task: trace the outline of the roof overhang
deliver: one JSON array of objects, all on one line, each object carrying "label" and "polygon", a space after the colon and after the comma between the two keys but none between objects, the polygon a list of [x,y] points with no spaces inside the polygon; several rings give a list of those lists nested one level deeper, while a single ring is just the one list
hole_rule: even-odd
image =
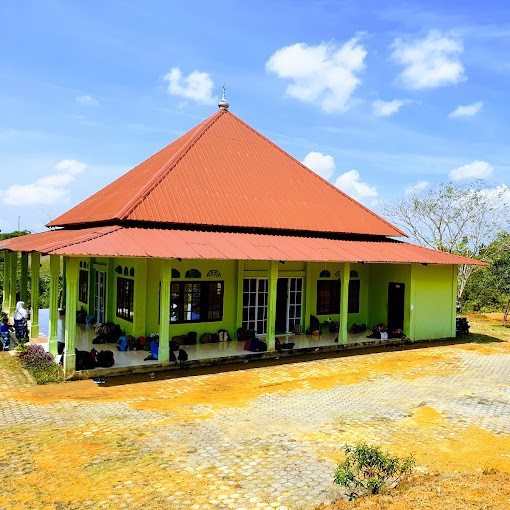
[{"label": "roof overhang", "polygon": [[389,263],[454,264],[466,264],[487,265],[484,262],[399,241],[389,239],[385,241],[363,241],[278,235],[204,231],[131,228],[110,226],[74,230],[62,229],[8,239],[0,242],[0,250],[72,256],[127,257],[178,259],[253,260],[291,261]]}]

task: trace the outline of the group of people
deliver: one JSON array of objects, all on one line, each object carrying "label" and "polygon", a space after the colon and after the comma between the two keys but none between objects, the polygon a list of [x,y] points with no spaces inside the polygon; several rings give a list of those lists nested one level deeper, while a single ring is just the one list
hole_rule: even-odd
[{"label": "group of people", "polygon": [[28,329],[27,325],[28,317],[28,312],[25,308],[25,303],[22,301],[18,301],[13,316],[14,325],[9,324],[8,317],[4,318],[0,327],[0,339],[4,350],[9,350],[10,346],[10,334],[13,330],[18,341],[28,341]]}]

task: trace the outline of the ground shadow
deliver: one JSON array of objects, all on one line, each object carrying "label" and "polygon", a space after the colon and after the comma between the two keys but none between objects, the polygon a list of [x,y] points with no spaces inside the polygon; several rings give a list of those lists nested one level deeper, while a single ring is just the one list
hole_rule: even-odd
[{"label": "ground shadow", "polygon": [[238,371],[247,369],[291,364],[317,360],[341,358],[392,351],[401,351],[423,349],[434,347],[475,343],[479,344],[500,343],[505,341],[488,335],[468,333],[460,335],[455,338],[412,342],[404,342],[400,344],[392,344],[345,350],[340,344],[337,351],[318,351],[303,353],[296,351],[280,357],[259,359],[256,352],[247,359],[235,362],[203,366],[194,366],[183,364],[177,370],[175,366],[167,370],[155,370],[151,372],[106,377],[105,383],[100,387],[107,387],[153,381],[157,381],[212,374]]}]

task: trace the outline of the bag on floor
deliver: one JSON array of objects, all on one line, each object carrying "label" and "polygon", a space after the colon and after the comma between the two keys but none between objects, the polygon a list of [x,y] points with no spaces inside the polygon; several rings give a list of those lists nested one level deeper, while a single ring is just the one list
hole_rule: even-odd
[{"label": "bag on floor", "polygon": [[99,351],[97,355],[97,366],[99,367],[108,368],[114,365],[114,359],[113,352],[109,350],[102,350],[104,351]]},{"label": "bag on floor", "polygon": [[86,351],[79,350],[75,347],[75,366],[77,371],[94,369],[96,367],[96,363],[90,352]]},{"label": "bag on floor", "polygon": [[119,338],[116,345],[118,350],[124,352],[128,350],[128,341],[126,336],[123,335],[119,337]]},{"label": "bag on floor", "polygon": [[219,329],[217,333],[219,341],[219,342],[223,342],[230,341],[231,339],[227,330],[223,329]]},{"label": "bag on floor", "polygon": [[188,360],[188,353],[183,349],[179,349],[177,358],[179,362],[183,363],[184,362]]}]

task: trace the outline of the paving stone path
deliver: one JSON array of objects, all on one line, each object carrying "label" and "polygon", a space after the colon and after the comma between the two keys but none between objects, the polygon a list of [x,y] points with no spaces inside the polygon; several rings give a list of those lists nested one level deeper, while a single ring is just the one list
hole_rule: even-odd
[{"label": "paving stone path", "polygon": [[[61,432],[63,436],[71,431],[78,448],[89,438],[115,438],[117,445],[82,461],[79,468],[93,477],[96,469],[120,470],[115,463],[132,466],[132,477],[110,482],[107,497],[67,498],[65,503],[41,504],[40,508],[70,509],[91,508],[118,509],[167,508],[172,509],[253,509],[308,510],[341,497],[342,491],[331,481],[342,443],[363,440],[389,445],[405,428],[404,424],[421,408],[432,408],[445,419],[434,429],[438,440],[455,436],[472,425],[499,436],[510,436],[510,354],[496,350],[487,352],[445,346],[408,351],[418,361],[397,371],[384,369],[385,364],[398,368],[406,353],[386,352],[361,356],[324,359],[291,365],[254,368],[221,375],[233,388],[243,392],[248,374],[260,382],[260,391],[252,398],[238,404],[217,406],[214,399],[187,403],[186,396],[192,392],[214,392],[214,375],[200,375],[188,378],[144,382],[146,393],[132,391],[124,385],[109,389],[108,399],[93,398],[34,401],[23,397],[33,384],[22,374],[2,365],[8,354],[0,353],[0,387],[4,396],[0,401],[0,432],[6,441],[16,441],[16,431]],[[26,444],[26,449],[8,458],[0,456],[0,484],[4,491],[12,490],[13,501],[17,501],[15,485],[6,483],[14,474],[27,475],[38,469],[37,458],[41,443]],[[177,398],[184,399],[178,407],[150,407],[155,402],[170,403]],[[353,378],[360,366],[368,363],[369,371]],[[150,480],[137,478],[144,469],[152,473]],[[24,506],[2,506],[0,498],[0,510]],[[328,379],[329,383],[321,386],[321,378]]]}]

